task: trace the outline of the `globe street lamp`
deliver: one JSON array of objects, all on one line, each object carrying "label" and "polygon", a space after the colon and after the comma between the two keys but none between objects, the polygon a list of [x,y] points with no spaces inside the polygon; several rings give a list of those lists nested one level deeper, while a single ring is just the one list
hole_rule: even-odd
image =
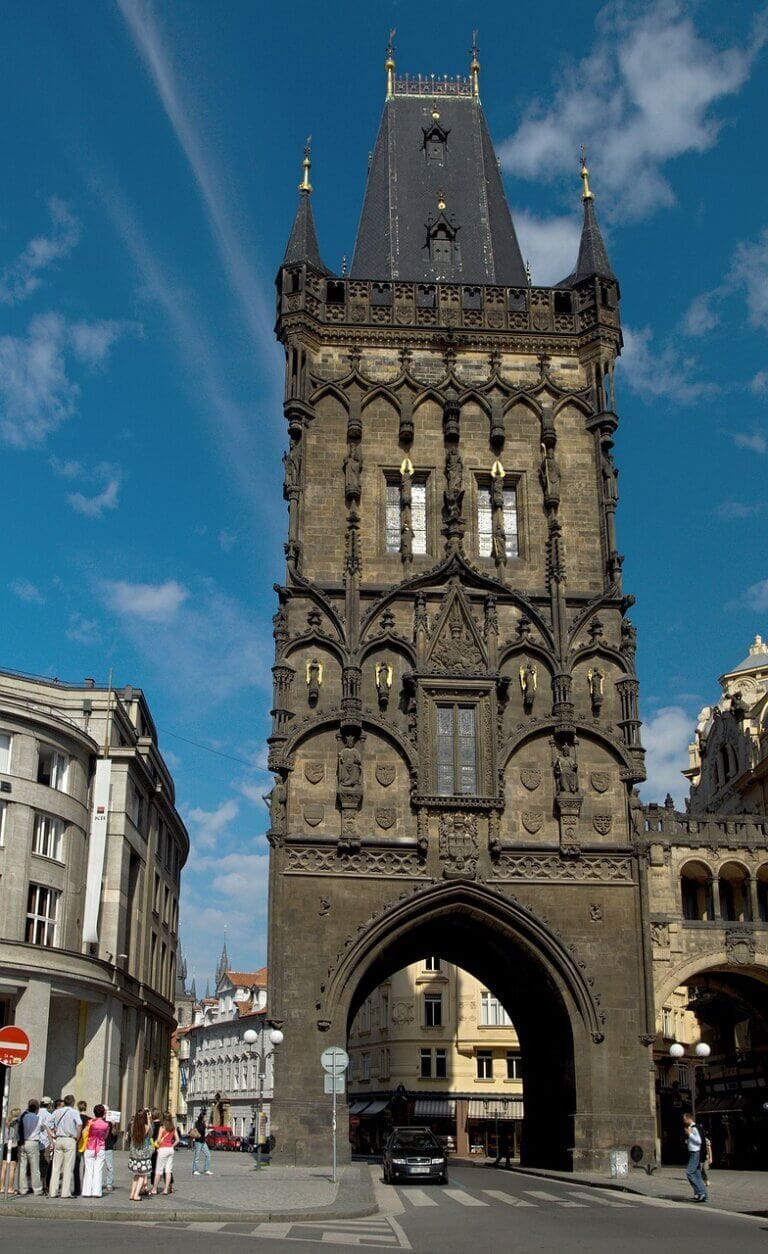
[{"label": "globe street lamp", "polygon": [[[266,1076],[266,1065],[269,1058],[273,1055],[275,1047],[282,1043],[285,1035],[278,1029],[271,1029],[268,1034],[268,1040],[273,1048],[265,1052],[264,1032],[258,1033],[253,1029],[247,1029],[243,1035],[243,1040],[248,1046],[251,1057],[256,1056],[258,1060],[258,1103],[256,1129],[256,1170],[261,1168],[262,1141],[261,1130],[262,1125],[263,1083]],[[253,1048],[261,1035],[261,1047],[258,1051]]]},{"label": "globe street lamp", "polygon": [[[700,1041],[694,1046],[694,1052],[696,1059],[693,1064],[693,1078],[691,1090],[692,1114],[696,1119],[696,1061],[704,1064],[711,1054],[711,1048],[706,1042]],[[673,1042],[669,1048],[669,1054],[672,1059],[677,1061],[685,1057],[686,1051],[685,1046],[678,1042]]]}]

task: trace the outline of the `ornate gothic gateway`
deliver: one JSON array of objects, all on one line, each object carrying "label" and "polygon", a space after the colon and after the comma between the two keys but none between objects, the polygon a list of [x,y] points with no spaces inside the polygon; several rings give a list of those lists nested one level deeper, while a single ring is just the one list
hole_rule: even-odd
[{"label": "ornate gothic gateway", "polygon": [[614,523],[617,503],[613,366],[620,349],[619,290],[597,224],[586,166],[582,169],[584,228],[574,270],[555,288],[530,286],[479,99],[477,58],[468,80],[398,80],[389,54],[384,116],[375,149],[350,274],[336,277],[321,261],[312,216],[308,153],[295,222],[278,279],[278,334],[286,353],[285,495],[289,516],[285,582],[278,590],[271,768],[270,1012],[286,1033],[278,1057],[273,1127],[286,1161],[321,1162],[328,1156],[328,1113],[318,1060],[324,1046],[344,1043],[350,1019],[369,992],[395,969],[433,952],[472,972],[504,1002],[521,1036],[525,1088],[524,1162],[603,1168],[610,1150],[638,1143],[653,1155],[648,1049],[653,1022],[634,785],[644,778],[630,597],[623,594]]}]

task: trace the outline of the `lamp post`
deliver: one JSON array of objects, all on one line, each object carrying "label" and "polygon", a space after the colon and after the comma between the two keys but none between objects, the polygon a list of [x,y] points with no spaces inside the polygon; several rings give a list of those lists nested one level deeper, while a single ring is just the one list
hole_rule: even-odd
[{"label": "lamp post", "polygon": [[[706,1042],[700,1041],[694,1047],[695,1060],[693,1064],[693,1074],[691,1090],[692,1112],[695,1121],[696,1115],[696,1062],[698,1061],[703,1065],[711,1054],[711,1048]],[[685,1056],[686,1052],[685,1046],[678,1042],[673,1042],[669,1049],[669,1056],[677,1062]]]},{"label": "lamp post", "polygon": [[[259,1034],[253,1029],[247,1029],[243,1035],[243,1040],[248,1045],[251,1058],[255,1055],[258,1059],[258,1103],[256,1125],[256,1170],[260,1169],[262,1164],[261,1160],[262,1148],[261,1125],[263,1101],[263,1084],[265,1077],[265,1070],[268,1059],[273,1055],[275,1049],[284,1039],[283,1033],[278,1029],[271,1029],[268,1035],[268,1039],[273,1048],[265,1052],[264,1045],[264,1033]],[[255,1051],[254,1047],[261,1034],[261,1048]]]}]

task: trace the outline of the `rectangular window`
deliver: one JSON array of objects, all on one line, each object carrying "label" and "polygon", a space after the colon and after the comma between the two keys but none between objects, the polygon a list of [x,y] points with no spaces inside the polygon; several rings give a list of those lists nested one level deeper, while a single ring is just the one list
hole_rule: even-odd
[{"label": "rectangular window", "polygon": [[432,1049],[420,1049],[420,1078],[425,1079],[432,1078]]},{"label": "rectangular window", "polygon": [[50,815],[36,812],[34,820],[33,837],[33,853],[49,858],[61,861],[62,855],[63,833],[64,826],[62,820]]},{"label": "rectangular window", "polygon": [[493,1079],[493,1055],[492,1051],[482,1051],[478,1050],[476,1054],[476,1073],[478,1079],[482,1079],[489,1080]]},{"label": "rectangular window", "polygon": [[443,1019],[442,1014],[442,994],[427,993],[424,997],[424,1021],[425,1027],[441,1027]]},{"label": "rectangular window", "polygon": [[137,830],[142,831],[144,819],[144,797],[132,783],[130,786],[129,805],[129,813],[132,821]]},{"label": "rectangular window", "polygon": [[437,972],[441,971],[441,960],[437,957],[431,956],[426,958],[424,964],[424,968],[426,971]]},{"label": "rectangular window", "polygon": [[0,772],[5,773],[9,773],[10,769],[11,749],[12,738],[9,732],[0,732]]},{"label": "rectangular window", "polygon": [[477,753],[475,708],[455,705],[437,705],[437,795],[442,796],[477,794]]},{"label": "rectangular window", "polygon": [[388,553],[399,553],[401,542],[401,520],[400,487],[399,483],[388,481],[386,487],[386,548]]},{"label": "rectangular window", "polygon": [[388,1028],[389,1020],[389,993],[383,993],[381,997],[381,1011],[380,1026],[385,1032]]},{"label": "rectangular window", "polygon": [[[401,553],[402,527],[402,497],[400,479],[387,480],[386,487],[385,526],[386,536],[386,552],[394,554]],[[411,482],[411,511],[412,553],[416,556],[427,554],[427,485],[425,480]]]},{"label": "rectangular window", "polygon": [[56,945],[57,937],[58,910],[60,894],[57,890],[31,883],[29,888],[25,939],[29,943],[50,947]]},{"label": "rectangular window", "polygon": [[388,1079],[390,1075],[390,1051],[388,1047],[384,1047],[379,1052],[379,1078],[384,1079]]},{"label": "rectangular window", "polygon": [[161,890],[161,882],[159,873],[155,872],[154,877],[153,904],[153,912],[157,915],[159,915],[159,911]]},{"label": "rectangular window", "polygon": [[507,1080],[522,1080],[521,1063],[520,1055],[514,1052],[508,1051],[506,1056]]},{"label": "rectangular window", "polygon": [[427,486],[425,482],[413,482],[411,490],[412,499],[411,510],[412,545],[413,555],[425,555],[427,551],[426,498]]},{"label": "rectangular window", "polygon": [[39,749],[37,782],[61,791],[66,791],[67,778],[69,759],[50,746],[41,745]]},{"label": "rectangular window", "polygon": [[5,843],[5,830],[7,818],[7,803],[4,801],[0,801],[0,848],[4,847]]},{"label": "rectangular window", "polygon": [[370,1054],[366,1052],[361,1055],[361,1080],[366,1081],[370,1080]]},{"label": "rectangular window", "polygon": [[435,1049],[435,1078],[440,1079],[447,1079],[447,1051],[444,1049]]},{"label": "rectangular window", "polygon": [[[494,521],[490,485],[479,485],[477,491],[477,520],[478,552],[481,557],[493,557],[493,531]],[[514,487],[504,487],[503,492],[503,500],[502,519],[505,536],[505,557],[517,557],[519,552],[517,493]]]},{"label": "rectangular window", "polygon": [[481,996],[481,1026],[513,1026],[511,1019],[497,998],[487,991],[482,991]]}]

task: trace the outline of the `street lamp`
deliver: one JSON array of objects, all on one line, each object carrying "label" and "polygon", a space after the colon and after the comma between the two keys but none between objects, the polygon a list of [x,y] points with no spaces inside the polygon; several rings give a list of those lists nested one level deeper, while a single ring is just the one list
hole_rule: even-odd
[{"label": "street lamp", "polygon": [[[694,1053],[697,1059],[703,1064],[709,1057],[711,1053],[711,1048],[705,1041],[699,1041],[694,1048]],[[669,1048],[669,1054],[672,1059],[676,1061],[682,1059],[686,1053],[685,1047],[680,1042],[673,1042]],[[692,1085],[691,1089],[692,1109],[692,1113],[695,1120],[696,1114],[695,1106],[696,1104],[696,1075],[695,1068],[696,1064],[694,1061],[694,1068]]]},{"label": "street lamp", "polygon": [[[278,1029],[271,1029],[268,1035],[268,1039],[273,1048],[265,1052],[264,1048],[263,1031],[260,1035],[253,1029],[247,1029],[243,1035],[243,1040],[248,1046],[252,1058],[255,1054],[258,1059],[258,1106],[256,1128],[256,1170],[261,1168],[262,1139],[261,1134],[261,1124],[263,1100],[263,1085],[267,1061],[272,1055],[276,1046],[283,1042],[284,1034]],[[261,1034],[262,1040],[261,1048],[255,1051],[254,1047]]]}]

